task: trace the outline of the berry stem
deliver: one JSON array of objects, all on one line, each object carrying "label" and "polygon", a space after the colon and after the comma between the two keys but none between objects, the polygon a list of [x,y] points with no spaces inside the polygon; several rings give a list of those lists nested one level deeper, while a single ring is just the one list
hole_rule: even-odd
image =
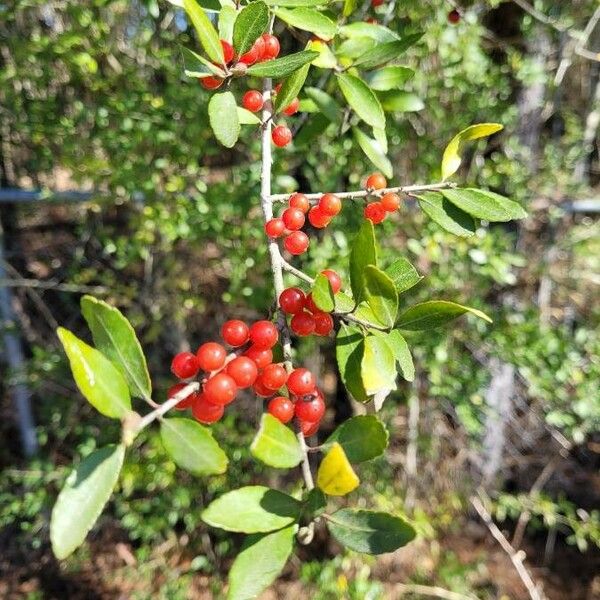
[{"label": "berry stem", "polygon": [[[347,191],[333,192],[334,195],[341,199],[349,199],[364,198],[369,196],[380,197],[387,193],[406,193],[406,194],[455,188],[457,184],[453,182],[438,182],[440,183],[409,185],[385,188],[377,190],[367,190],[363,189]],[[288,201],[290,194],[287,193],[283,194],[273,194],[269,196],[272,202],[281,202]],[[310,200],[316,200],[320,199],[324,192],[318,192],[314,193],[303,193]]]}]

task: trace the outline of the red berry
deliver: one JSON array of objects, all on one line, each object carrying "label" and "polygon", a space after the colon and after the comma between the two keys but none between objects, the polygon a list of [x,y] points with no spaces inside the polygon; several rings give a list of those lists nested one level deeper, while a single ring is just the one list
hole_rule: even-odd
[{"label": "red berry", "polygon": [[226,64],[230,63],[233,59],[235,55],[234,49],[231,44],[226,41],[221,39],[220,41],[223,52],[224,57],[224,61]]},{"label": "red berry", "polygon": [[306,299],[304,307],[308,312],[315,313],[320,312],[320,310],[316,305],[313,300],[312,293],[310,293],[306,295]]},{"label": "red berry", "polygon": [[293,332],[300,336],[307,336],[311,334],[315,331],[315,321],[312,315],[306,311],[300,311],[291,318],[290,326]]},{"label": "red berry", "polygon": [[284,241],[284,245],[285,249],[293,255],[299,255],[305,252],[309,245],[309,239],[307,235],[303,232],[299,231],[294,231],[286,237]]},{"label": "red berry", "polygon": [[291,393],[298,396],[302,396],[314,392],[316,385],[316,381],[314,376],[307,368],[297,368],[288,376],[287,387]]},{"label": "red berry", "polygon": [[223,416],[225,406],[212,403],[207,400],[204,394],[196,394],[191,408],[193,416],[201,423],[208,424],[216,422]]},{"label": "red berry", "polygon": [[[197,393],[192,392],[187,396],[180,401],[175,407],[175,409],[180,410],[184,410],[190,407],[194,399],[194,397]],[[171,399],[179,392],[189,384],[183,383],[179,383],[170,387],[167,393],[167,399]]]},{"label": "red berry", "polygon": [[298,111],[300,102],[298,97],[297,99],[297,96],[283,111],[284,114],[288,116],[292,116],[293,115]]},{"label": "red berry", "polygon": [[285,229],[285,224],[281,218],[271,218],[265,225],[265,231],[268,237],[273,238],[278,238],[284,233]]},{"label": "red berry", "polygon": [[214,371],[222,368],[225,362],[227,352],[223,346],[214,342],[207,342],[199,347],[196,355],[201,369],[208,372]]},{"label": "red berry", "polygon": [[187,379],[195,376],[201,367],[195,355],[189,352],[181,352],[174,357],[171,364],[171,372],[177,377],[181,379]]},{"label": "red berry", "polygon": [[283,423],[288,423],[293,418],[294,412],[294,404],[288,397],[278,396],[269,401],[267,409],[269,413]]},{"label": "red berry", "polygon": [[266,398],[274,395],[275,390],[268,388],[264,383],[263,378],[261,373],[255,382],[252,386],[255,393],[259,396]]},{"label": "red berry", "polygon": [[234,379],[231,376],[224,373],[220,373],[210,378],[205,384],[203,392],[207,400],[213,404],[226,405],[233,401],[236,395],[238,389]]},{"label": "red berry", "polygon": [[223,84],[223,79],[215,77],[209,76],[207,77],[200,78],[200,83],[205,89],[212,90],[219,88]]},{"label": "red berry", "polygon": [[316,422],[320,421],[325,412],[325,404],[322,395],[318,393],[308,400],[300,399],[295,403],[295,416],[303,421]]},{"label": "red berry", "polygon": [[364,214],[365,218],[371,220],[373,224],[379,224],[384,220],[386,216],[386,212],[381,202],[372,202],[366,205],[364,210]]},{"label": "red berry", "polygon": [[258,369],[262,369],[273,361],[273,354],[271,348],[264,348],[252,345],[244,354],[247,357],[254,361]]},{"label": "red berry", "polygon": [[263,38],[259,37],[254,43],[252,48],[257,50],[257,62],[262,61],[264,58],[265,42]]},{"label": "red berry", "polygon": [[321,210],[319,206],[313,206],[309,211],[308,215],[308,219],[310,223],[313,227],[321,229],[327,227],[331,221],[331,217],[327,215]]},{"label": "red berry", "polygon": [[447,17],[449,22],[452,24],[456,24],[460,21],[461,17],[461,16],[458,10],[454,9],[449,12]]},{"label": "red berry", "polygon": [[290,196],[289,201],[289,208],[295,208],[300,209],[304,213],[308,212],[310,206],[308,198],[304,194],[300,193],[295,193]]},{"label": "red berry", "polygon": [[325,193],[320,199],[318,205],[319,210],[325,215],[329,217],[336,216],[341,210],[341,201],[336,195],[329,193]]},{"label": "red berry", "polygon": [[286,369],[280,364],[275,363],[266,366],[261,374],[261,380],[264,386],[272,390],[276,390],[282,387],[286,383],[288,376]]},{"label": "red berry", "polygon": [[341,290],[342,282],[340,276],[334,271],[330,269],[327,269],[321,272],[321,274],[325,275],[329,281],[333,292],[335,294]]},{"label": "red berry", "polygon": [[225,322],[221,329],[221,335],[224,341],[229,345],[233,347],[238,347],[243,345],[249,340],[249,327],[241,320],[234,319]]},{"label": "red berry", "polygon": [[234,381],[238,388],[243,389],[251,386],[255,382],[258,375],[258,369],[256,363],[250,358],[246,356],[241,356],[232,360],[226,367],[226,374],[230,376]]},{"label": "red berry", "polygon": [[274,88],[274,94],[277,94],[281,89],[283,84],[282,83],[278,83]]},{"label": "red berry", "polygon": [[279,55],[280,49],[280,44],[278,40],[274,35],[268,34],[263,34],[262,38],[264,41],[264,49],[262,55],[262,59],[271,59],[275,58]]},{"label": "red berry", "polygon": [[275,145],[279,147],[283,147],[287,145],[291,141],[292,137],[291,130],[287,126],[283,125],[279,125],[274,127],[272,131],[272,140]]},{"label": "red berry", "polygon": [[258,47],[255,43],[250,50],[245,53],[241,55],[239,61],[249,66],[253,64],[259,60],[260,56]]},{"label": "red berry", "polygon": [[380,173],[377,172],[372,174],[367,178],[366,183],[366,188],[369,189],[377,190],[385,188],[387,186],[387,182],[384,176]]},{"label": "red berry", "polygon": [[384,0],[371,0],[371,6],[375,8],[381,6],[384,2]]},{"label": "red berry", "polygon": [[305,216],[304,212],[300,209],[294,208],[289,208],[284,211],[282,215],[282,219],[286,228],[291,231],[296,231],[302,228],[304,224],[305,220]]},{"label": "red berry", "polygon": [[319,421],[315,422],[311,422],[307,421],[299,420],[299,424],[301,431],[305,437],[308,437],[315,434],[318,430],[320,425]]},{"label": "red berry", "polygon": [[263,96],[259,91],[255,90],[248,90],[244,95],[242,99],[242,103],[243,107],[252,112],[256,112],[260,111],[263,107],[264,102]]},{"label": "red berry", "polygon": [[320,336],[327,336],[332,330],[334,325],[333,320],[330,314],[323,312],[316,312],[313,316],[315,324],[314,332]]},{"label": "red berry", "polygon": [[397,194],[393,193],[388,193],[383,195],[380,201],[383,207],[386,212],[395,212],[399,208],[401,200]]},{"label": "red berry", "polygon": [[279,335],[276,326],[270,321],[266,320],[262,320],[254,323],[250,328],[250,339],[254,346],[265,348],[272,348],[277,343]]},{"label": "red berry", "polygon": [[279,296],[279,305],[284,312],[288,314],[295,314],[299,312],[303,309],[306,297],[303,291],[298,288],[286,288]]}]

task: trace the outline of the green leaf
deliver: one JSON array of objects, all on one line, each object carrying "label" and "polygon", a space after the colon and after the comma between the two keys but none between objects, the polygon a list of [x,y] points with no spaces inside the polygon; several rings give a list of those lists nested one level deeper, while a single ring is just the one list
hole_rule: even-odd
[{"label": "green leaf", "polygon": [[367,82],[371,89],[379,91],[386,91],[398,88],[414,77],[415,71],[409,67],[403,66],[388,66],[370,74]]},{"label": "green leaf", "polygon": [[332,96],[317,88],[309,87],[305,89],[306,95],[313,100],[326,118],[333,123],[337,124],[341,122],[342,114],[342,109]]},{"label": "green leaf", "polygon": [[325,494],[333,496],[343,496],[348,494],[359,486],[360,481],[353,469],[341,445],[334,441],[318,468],[316,481],[318,488],[322,490]]},{"label": "green leaf", "polygon": [[241,125],[256,125],[262,123],[258,116],[246,109],[238,106],[237,109],[238,119]]},{"label": "green leaf", "polygon": [[234,26],[238,13],[234,6],[226,5],[219,10],[218,30],[220,39],[224,40],[232,44]]},{"label": "green leaf", "polygon": [[308,42],[306,49],[319,52],[319,56],[310,63],[318,68],[333,69],[337,67],[337,59],[327,43],[319,39],[313,39]]},{"label": "green leaf", "polygon": [[375,40],[379,43],[384,43],[399,40],[399,36],[391,30],[384,26],[377,24],[369,23],[362,21],[359,21],[346,25],[340,27],[339,32],[343,37],[354,38],[360,38],[367,37]]},{"label": "green leaf", "polygon": [[210,430],[191,419],[178,417],[161,420],[160,430],[161,440],[166,451],[179,467],[195,475],[203,475],[222,474],[227,470],[228,460],[226,455],[214,439]]},{"label": "green leaf", "polygon": [[335,56],[345,59],[355,59],[361,56],[375,47],[378,42],[372,38],[366,37],[359,37],[357,38],[351,38],[345,40],[335,48]]},{"label": "green leaf", "polygon": [[373,127],[382,129],[385,128],[385,115],[379,100],[372,90],[366,84],[366,83],[356,76],[345,73],[337,75],[338,84],[349,105],[360,118]]},{"label": "green leaf", "polygon": [[500,195],[493,192],[470,188],[459,188],[455,189],[442,190],[441,192],[446,199],[459,208],[471,215],[492,222],[505,222],[526,217],[528,215],[519,204]]},{"label": "green leaf", "polygon": [[283,569],[293,549],[296,526],[292,526],[264,535],[253,535],[248,537],[233,563],[229,573],[229,587],[226,600],[250,600],[255,598],[270,585],[276,579]]},{"label": "green leaf", "polygon": [[209,58],[219,64],[223,64],[224,60],[223,52],[219,37],[210,20],[204,11],[195,0],[183,0],[183,6],[197,33],[200,42]]},{"label": "green leaf", "polygon": [[479,310],[448,301],[434,300],[417,304],[410,307],[401,314],[396,324],[398,328],[408,330],[423,330],[432,329],[443,325],[461,316],[466,313],[470,313],[490,323],[493,322],[486,314]]},{"label": "green leaf", "polygon": [[303,514],[311,520],[316,517],[321,515],[325,510],[327,503],[327,499],[321,490],[317,488],[314,488],[308,492],[304,501]]},{"label": "green leaf", "polygon": [[302,452],[298,441],[293,431],[280,422],[278,419],[267,413],[262,414],[260,426],[252,443],[250,448],[252,455],[268,465],[277,468],[292,468],[298,465],[302,459]]},{"label": "green leaf", "polygon": [[364,272],[367,265],[377,265],[377,248],[375,239],[373,223],[369,220],[364,220],[358,233],[353,242],[350,254],[350,260],[349,264],[351,287],[354,299],[357,304],[361,301],[364,296]]},{"label": "green leaf", "polygon": [[234,146],[239,137],[241,127],[240,126],[235,98],[231,91],[216,93],[211,96],[208,107],[209,120],[216,138],[225,147],[230,148]]},{"label": "green leaf", "polygon": [[248,533],[256,533],[273,531],[290,525],[299,518],[301,507],[301,503],[287,494],[262,486],[246,486],[224,494],[212,502],[203,512],[201,516],[202,520],[209,525],[229,531]]},{"label": "green leaf", "polygon": [[286,77],[306,64],[309,63],[319,55],[318,52],[310,51],[303,51],[292,54],[279,58],[255,64],[250,66],[247,71],[248,75],[260,77],[270,77],[278,79]]},{"label": "green leaf", "polygon": [[394,283],[391,278],[382,271],[373,265],[369,265],[365,267],[364,276],[365,287],[364,290],[366,300],[378,320],[385,326],[390,327],[394,325],[398,310],[398,295]]},{"label": "green leaf", "polygon": [[353,66],[359,66],[363,69],[371,69],[396,58],[400,55],[421,38],[424,33],[414,33],[406,36],[402,39],[379,44],[375,47],[356,60]]},{"label": "green leaf", "polygon": [[329,3],[327,0],[265,0],[266,4],[270,6],[285,7],[298,7],[323,6]]},{"label": "green leaf", "polygon": [[387,111],[392,112],[416,112],[422,110],[425,106],[423,101],[415,93],[398,90],[392,90],[385,92],[381,92],[377,95],[381,102],[382,107]]},{"label": "green leaf", "polygon": [[365,154],[373,164],[375,166],[388,178],[393,177],[393,168],[391,163],[387,157],[385,151],[377,140],[373,139],[368,136],[361,130],[357,127],[353,127],[352,129],[354,137]]},{"label": "green leaf", "polygon": [[373,395],[381,392],[393,390],[396,386],[395,382],[397,372],[395,366],[395,359],[391,349],[383,336],[375,335],[370,335],[365,338],[364,351],[361,363],[361,376],[365,390],[368,395]]},{"label": "green leaf", "polygon": [[417,533],[410,524],[400,517],[386,513],[366,510],[345,508],[338,511],[327,517],[327,524],[331,533],[341,544],[355,551],[371,554],[380,554],[394,551],[412,541]]},{"label": "green leaf", "polygon": [[102,414],[108,417],[119,419],[131,410],[131,401],[127,382],[119,370],[99,351],[93,348],[78,338],[71,332],[63,328],[58,328],[57,333],[67,355],[75,382],[83,396]]},{"label": "green leaf", "polygon": [[343,16],[346,17],[350,16],[356,9],[358,5],[358,0],[344,0],[343,12]]},{"label": "green leaf", "polygon": [[269,23],[269,11],[267,6],[264,1],[257,0],[245,6],[239,13],[235,22],[233,32],[233,45],[238,55],[241,55],[250,50],[256,40],[267,30]]},{"label": "green leaf", "polygon": [[275,10],[276,16],[291,26],[301,30],[307,31],[326,41],[330,40],[335,36],[336,30],[336,23],[323,14],[316,10],[311,8],[299,7],[301,8],[289,9],[281,8]]},{"label": "green leaf", "polygon": [[421,208],[430,218],[444,229],[449,232],[460,237],[469,237],[475,233],[476,226],[475,222],[471,216],[451,203],[443,197],[441,193],[435,192],[426,192],[415,196],[417,199]]},{"label": "green leaf", "polygon": [[127,381],[132,395],[144,398],[150,398],[152,391],[151,383],[145,357],[134,330],[130,323],[118,309],[106,303],[91,296],[82,296],[81,303],[82,313],[91,331],[95,346],[111,360],[115,366],[121,370]]},{"label": "green leaf", "polygon": [[182,53],[184,64],[184,73],[189,77],[201,78],[215,75],[224,78],[226,74],[223,70],[200,55],[185,47],[180,47]]},{"label": "green leaf", "polygon": [[340,425],[331,435],[325,443],[326,447],[336,441],[342,446],[350,463],[358,463],[371,460],[383,454],[388,445],[389,435],[383,423],[375,415],[361,415],[350,418]]},{"label": "green leaf", "polygon": [[395,359],[399,365],[404,379],[410,382],[414,381],[415,369],[411,353],[405,339],[398,330],[393,330],[387,334],[386,340],[393,353]]},{"label": "green leaf", "polygon": [[68,477],[52,511],[50,526],[50,538],[54,554],[59,559],[64,559],[82,544],[87,534],[97,520],[110,497],[115,486],[124,460],[125,450],[124,445],[112,445],[96,450],[86,457]]},{"label": "green leaf", "polygon": [[312,143],[316,138],[320,136],[331,127],[332,129],[334,127],[324,115],[320,114],[315,114],[310,117],[302,127],[294,139],[294,143],[295,147],[305,146],[305,147]]},{"label": "green leaf", "polygon": [[277,94],[274,105],[275,112],[278,113],[284,110],[298,95],[303,86],[309,71],[311,65],[309,63],[299,69],[286,78],[280,90]]},{"label": "green leaf", "polygon": [[328,278],[324,274],[319,273],[316,278],[311,291],[313,300],[318,308],[323,311],[328,313],[333,311],[335,307],[334,295]]},{"label": "green leaf", "polygon": [[355,307],[354,300],[350,296],[340,290],[334,297],[335,303],[335,312],[343,314],[344,313],[349,313],[353,311]]},{"label": "green leaf", "polygon": [[461,154],[466,142],[489,136],[503,129],[502,125],[495,123],[483,123],[470,126],[458,133],[450,142],[445,149],[442,160],[442,180],[445,180],[457,171],[461,163]]},{"label": "green leaf", "polygon": [[361,366],[364,350],[364,336],[361,330],[357,327],[347,325],[342,323],[336,337],[336,356],[338,367],[342,381],[348,391],[355,400],[364,403],[370,400],[364,388],[361,377]]},{"label": "green leaf", "polygon": [[385,273],[391,278],[398,294],[405,292],[411,288],[424,278],[419,275],[414,266],[405,258],[401,257],[392,263],[389,267],[385,269]]}]

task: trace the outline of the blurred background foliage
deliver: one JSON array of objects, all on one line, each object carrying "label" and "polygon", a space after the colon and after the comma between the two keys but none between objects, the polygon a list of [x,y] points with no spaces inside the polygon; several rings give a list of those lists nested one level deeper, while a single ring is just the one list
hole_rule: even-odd
[{"label": "blurred background foliage", "polygon": [[[588,599],[600,592],[600,476],[600,302],[599,158],[597,141],[600,63],[578,55],[574,44],[597,8],[596,0],[537,1],[534,6],[549,22],[534,17],[518,2],[496,0],[406,0],[363,11],[399,31],[412,22],[426,31],[422,43],[408,52],[405,63],[417,71],[397,101],[388,131],[396,185],[437,181],[442,150],[456,132],[475,122],[503,122],[505,131],[468,151],[460,175],[463,181],[496,190],[525,204],[530,216],[523,223],[483,227],[469,240],[456,239],[424,219],[409,198],[398,215],[378,229],[384,261],[401,254],[410,259],[427,279],[406,295],[406,303],[440,296],[478,307],[495,317],[492,327],[468,318],[454,329],[408,336],[419,370],[414,387],[404,383],[382,410],[393,439],[388,461],[379,460],[361,469],[360,503],[408,512],[420,528],[421,541],[397,554],[376,560],[344,554],[323,533],[315,548],[292,561],[272,597],[351,598],[421,597],[403,585],[438,585],[472,598],[526,597],[508,561],[469,511],[468,497],[477,485],[485,486],[501,528],[528,553],[529,562],[551,598]],[[97,295],[121,307],[134,324],[147,354],[159,400],[170,383],[169,365],[172,354],[215,337],[222,322],[230,317],[253,318],[266,314],[273,298],[260,225],[258,131],[247,127],[233,151],[217,145],[206,120],[207,95],[196,82],[184,79],[177,45],[195,45],[182,13],[165,2],[110,0],[73,1],[10,0],[0,5],[0,189],[42,189],[46,201],[0,204],[7,265],[16,311],[27,354],[27,384],[32,391],[40,453],[29,461],[22,457],[9,390],[16,376],[1,365],[0,526],[0,595],[10,598],[183,598],[218,597],[238,539],[204,528],[199,510],[223,488],[279,477],[252,460],[247,449],[262,408],[248,396],[214,430],[232,460],[227,476],[197,480],[174,468],[151,431],[137,441],[139,461],[129,460],[115,501],[86,546],[60,567],[50,555],[47,526],[49,511],[71,460],[114,438],[117,430],[78,398],[54,333],[57,323],[82,333],[78,297],[91,286]],[[297,133],[294,148],[276,153],[274,191],[331,191],[357,187],[370,168],[352,140],[324,127],[317,114],[289,118]],[[347,246],[363,215],[353,204],[336,221],[335,231],[316,232],[309,254],[299,260],[308,273],[331,267],[346,275]],[[356,409],[337,382],[332,340],[319,345],[309,339],[298,344],[304,364],[320,371],[328,397],[327,431]],[[64,202],[54,196],[70,189],[93,192],[86,202]],[[301,48],[299,38],[280,30],[283,53]],[[600,52],[600,27],[594,27],[585,46]],[[449,25],[446,14],[456,5],[463,14],[459,25]],[[315,68],[308,83],[327,86]],[[580,200],[590,200],[587,210],[573,212]],[[56,288],[56,282],[75,286],[68,292]]]}]

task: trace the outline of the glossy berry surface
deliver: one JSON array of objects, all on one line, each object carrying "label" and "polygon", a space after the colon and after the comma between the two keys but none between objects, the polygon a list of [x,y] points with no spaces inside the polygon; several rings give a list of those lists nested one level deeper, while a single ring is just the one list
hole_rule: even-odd
[{"label": "glossy berry surface", "polygon": [[333,329],[334,324],[332,316],[330,314],[322,312],[318,312],[313,315],[315,324],[314,333],[320,336],[326,336],[330,334]]},{"label": "glossy berry surface", "polygon": [[241,320],[234,319],[225,322],[221,329],[221,335],[224,341],[229,345],[233,347],[238,347],[243,345],[249,340],[249,327]]},{"label": "glossy berry surface", "polygon": [[380,201],[383,207],[386,212],[395,212],[400,206],[401,200],[398,194],[392,193],[388,193],[383,195]]},{"label": "glossy berry surface", "polygon": [[315,434],[318,430],[320,425],[320,421],[314,422],[299,420],[300,429],[303,435],[307,437]]},{"label": "glossy berry surface", "polygon": [[312,334],[315,330],[315,321],[313,315],[306,311],[302,311],[294,314],[290,322],[290,327],[295,334],[299,336],[307,336]]},{"label": "glossy berry surface", "polygon": [[250,50],[245,53],[241,55],[239,61],[249,66],[257,62],[260,58],[259,49],[255,43]]},{"label": "glossy berry surface", "polygon": [[283,213],[281,217],[286,228],[291,231],[296,231],[302,228],[304,224],[305,220],[305,216],[304,212],[300,209],[296,208],[287,208]]},{"label": "glossy berry surface", "polygon": [[449,12],[447,17],[450,24],[456,24],[460,21],[461,17],[461,16],[458,10],[454,9]]},{"label": "glossy berry surface", "polygon": [[[187,396],[180,401],[175,407],[175,409],[180,410],[184,410],[190,407],[195,397],[196,393],[193,392]],[[170,387],[167,393],[167,399],[170,399],[187,386],[189,384],[183,383],[179,383]]]},{"label": "glossy berry surface", "polygon": [[366,183],[366,188],[369,189],[377,190],[385,188],[387,186],[387,182],[384,176],[380,173],[373,173],[367,178]]},{"label": "glossy berry surface", "polygon": [[340,199],[336,195],[329,193],[325,193],[320,199],[318,205],[319,210],[326,216],[331,217],[336,216],[341,210],[342,205]]},{"label": "glossy berry surface", "polygon": [[263,96],[259,91],[255,90],[248,90],[244,95],[242,99],[242,103],[243,107],[252,112],[256,112],[260,111],[263,107],[264,103]]},{"label": "glossy berry surface", "polygon": [[301,212],[307,213],[310,207],[309,199],[304,194],[300,193],[295,193],[290,196],[289,201],[289,207],[299,209],[303,211]]},{"label": "glossy berry surface", "polygon": [[312,297],[312,293],[306,294],[305,309],[311,313],[320,312],[320,310],[316,305]]},{"label": "glossy berry surface", "polygon": [[321,272],[321,274],[325,275],[329,281],[333,292],[335,294],[340,291],[342,286],[342,282],[340,277],[338,273],[330,269],[326,269]]},{"label": "glossy berry surface", "polygon": [[274,363],[266,366],[261,374],[261,381],[266,387],[272,390],[276,390],[282,387],[287,382],[288,374],[283,365]]},{"label": "glossy berry surface", "polygon": [[318,206],[314,206],[309,210],[308,217],[310,224],[314,227],[319,229],[327,227],[331,221],[331,217],[322,212]]},{"label": "glossy berry surface", "polygon": [[280,44],[278,40],[274,35],[270,34],[263,34],[262,38],[264,41],[264,49],[262,53],[262,59],[271,59],[275,58],[279,55],[280,49]]},{"label": "glossy berry surface", "polygon": [[195,376],[201,367],[198,360],[195,355],[189,352],[181,352],[174,356],[171,365],[171,372],[177,377],[181,379],[187,379]]},{"label": "glossy berry surface", "polygon": [[278,342],[278,331],[275,325],[270,321],[262,320],[254,323],[250,328],[250,339],[254,346],[265,348],[271,348]]},{"label": "glossy berry surface", "polygon": [[226,359],[227,353],[223,346],[214,342],[207,342],[199,347],[196,355],[201,369],[208,372],[214,371],[222,368]]},{"label": "glossy berry surface", "polygon": [[276,390],[271,389],[265,385],[261,374],[257,379],[253,386],[252,386],[255,393],[259,396],[265,398],[273,396]]},{"label": "glossy berry surface", "polygon": [[294,404],[288,397],[278,396],[269,401],[267,409],[269,413],[283,423],[287,423],[294,417]]},{"label": "glossy berry surface", "polygon": [[285,249],[293,255],[299,255],[303,253],[308,249],[309,243],[309,239],[307,235],[303,232],[299,231],[294,231],[286,237],[284,241],[284,245]]},{"label": "glossy berry surface", "polygon": [[316,381],[314,376],[307,368],[297,368],[288,376],[287,386],[290,392],[295,395],[300,396],[314,392],[316,385]]},{"label": "glossy berry surface", "polygon": [[223,416],[224,410],[224,406],[209,402],[203,394],[198,394],[192,403],[192,413],[196,420],[202,423],[207,424],[213,423],[219,420]]},{"label": "glossy berry surface", "polygon": [[221,39],[220,41],[223,52],[224,58],[224,62],[227,64],[231,62],[234,58],[235,54],[234,49],[232,45],[226,41]]},{"label": "glossy berry surface", "polygon": [[307,400],[301,399],[295,403],[295,416],[302,420],[312,422],[319,422],[325,413],[325,404],[321,394],[317,394],[312,398]]},{"label": "glossy berry surface", "polygon": [[364,210],[364,214],[365,218],[371,220],[373,224],[378,224],[382,222],[385,218],[387,213],[381,203],[382,202],[374,202],[367,204]]},{"label": "glossy berry surface", "polygon": [[200,78],[200,83],[205,89],[212,90],[219,88],[223,84],[223,79],[218,78],[210,76],[206,77]]},{"label": "glossy berry surface", "polygon": [[219,373],[211,378],[205,383],[203,393],[207,400],[213,404],[224,405],[228,404],[234,400],[237,392],[237,386],[233,378],[225,373]]},{"label": "glossy berry surface", "polygon": [[269,220],[265,225],[265,232],[269,238],[277,238],[281,236],[285,231],[285,224],[281,218],[277,217]]},{"label": "glossy berry surface", "polygon": [[295,98],[283,111],[283,113],[287,116],[292,116],[298,111],[300,103],[299,98]]},{"label": "glossy berry surface", "polygon": [[259,370],[263,368],[272,362],[273,358],[273,354],[271,348],[263,348],[256,346],[251,346],[245,351],[244,355],[254,361]]},{"label": "glossy berry surface", "polygon": [[242,389],[249,387],[254,384],[258,376],[258,368],[254,360],[246,356],[241,356],[232,360],[226,367],[226,374],[230,376],[234,381],[238,388]]},{"label": "glossy berry surface", "polygon": [[292,287],[284,290],[279,297],[279,305],[284,312],[288,314],[295,314],[301,311],[304,306],[306,297],[304,293],[301,289]]},{"label": "glossy berry surface", "polygon": [[287,126],[283,125],[279,125],[274,127],[272,131],[272,140],[275,145],[279,147],[283,147],[287,145],[291,141],[292,137],[291,130]]}]

